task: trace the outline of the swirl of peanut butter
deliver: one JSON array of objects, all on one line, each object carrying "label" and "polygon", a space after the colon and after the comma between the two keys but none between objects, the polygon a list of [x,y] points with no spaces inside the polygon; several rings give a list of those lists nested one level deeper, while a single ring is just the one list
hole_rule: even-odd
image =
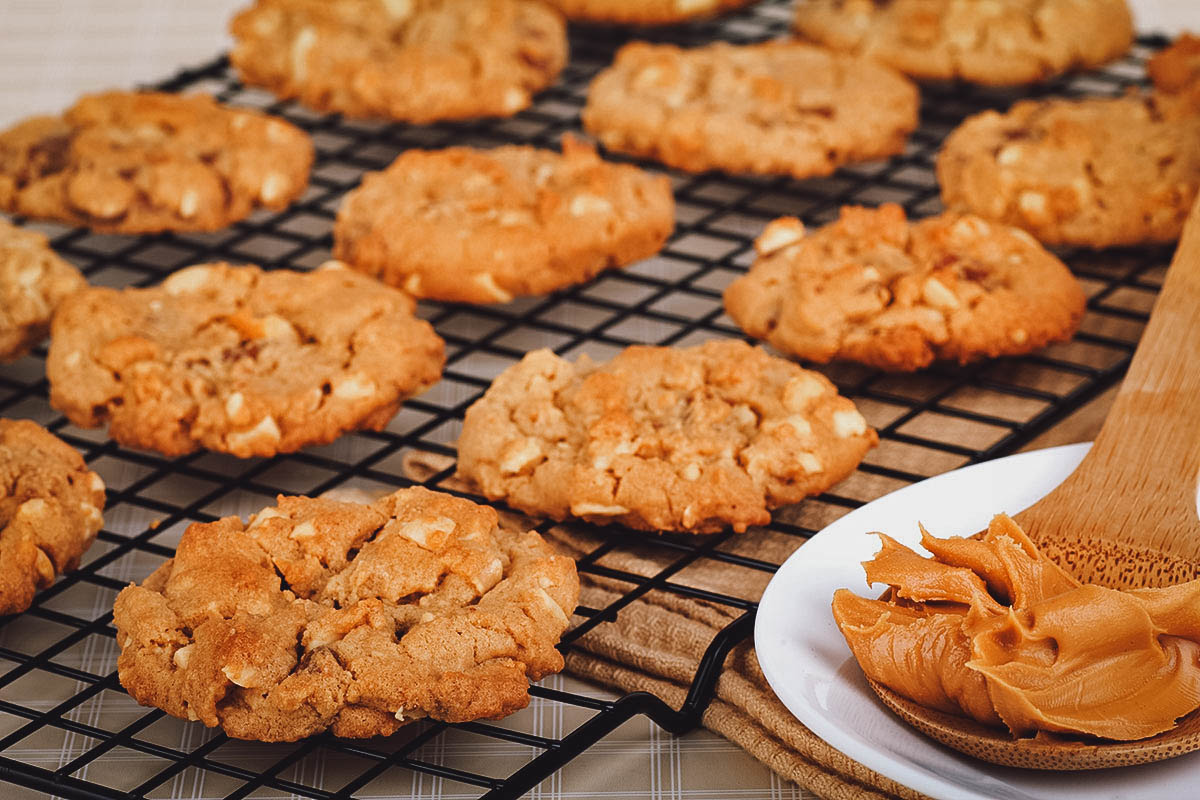
[{"label": "swirl of peanut butter", "polygon": [[1005,515],[998,515],[981,538],[935,538],[922,528],[922,544],[934,557],[928,559],[881,533],[882,550],[864,566],[869,581],[891,587],[881,600],[866,599],[840,589],[833,598],[833,617],[867,677],[926,707],[972,718],[985,725],[1008,728],[1014,736],[1028,736],[1040,731],[1086,735],[1124,741],[1146,738],[1174,727],[1177,720],[1200,707],[1200,579],[1168,588],[1121,591],[1080,583],[1040,553],[1018,525]]}]

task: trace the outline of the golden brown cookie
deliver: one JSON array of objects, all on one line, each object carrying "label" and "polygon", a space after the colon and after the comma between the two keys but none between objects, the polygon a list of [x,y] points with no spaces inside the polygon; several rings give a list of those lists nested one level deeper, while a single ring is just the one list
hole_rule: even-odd
[{"label": "golden brown cookie", "polygon": [[1067,267],[1024,232],[967,215],[948,213],[909,224],[900,206],[889,203],[877,209],[844,206],[839,220],[808,234],[796,218],[781,218],[770,223],[755,244],[759,257],[747,275],[733,282],[724,293],[727,313],[749,334],[781,350],[813,361],[850,360],[889,370],[916,370],[940,358],[965,363],[984,358],[1028,353],[1050,342],[1070,339],[1082,318],[1087,297]]},{"label": "golden brown cookie", "polygon": [[570,19],[591,22],[643,25],[659,25],[676,23],[723,12],[747,5],[757,0],[549,0],[550,4],[556,7]]},{"label": "golden brown cookie", "polygon": [[530,105],[532,94],[552,84],[567,61],[565,23],[559,14],[538,0],[258,0],[235,17],[230,28],[237,42],[230,58],[244,83],[267,88],[281,98],[295,99],[312,108],[359,117],[378,116],[417,123],[485,116],[510,116]]},{"label": "golden brown cookie", "polygon": [[613,65],[599,74],[591,84],[583,117],[584,126],[609,149],[658,160],[691,173],[714,169],[737,173],[783,174],[798,178],[826,175],[847,163],[883,158],[903,151],[908,134],[917,126],[918,97],[916,87],[900,74],[876,62],[801,43],[780,41],[738,46],[720,42],[692,49],[634,41],[620,49]]},{"label": "golden brown cookie", "polygon": [[12,361],[26,353],[47,335],[54,310],[64,297],[86,285],[84,278],[75,268],[54,253],[44,235],[11,225],[0,218],[0,362]]},{"label": "golden brown cookie", "polygon": [[969,118],[948,136],[937,159],[937,172],[945,207],[1026,229],[1043,243],[1099,248],[1176,240],[1200,185],[1200,103],[1192,104],[1186,96],[1154,92],[1114,98],[1077,100],[1057,99],[1019,102],[1004,114],[989,110]]},{"label": "golden brown cookie", "polygon": [[640,529],[708,533],[769,523],[769,510],[823,491],[849,475],[878,439],[850,400],[840,396],[826,377],[733,339],[687,348],[632,346],[608,363],[596,364],[585,357],[573,364],[546,350],[535,351],[497,377],[484,396],[467,410],[458,446],[458,471],[492,499],[503,499],[515,509],[560,520],[570,517]]},{"label": "golden brown cookie", "polygon": [[606,268],[622,266],[657,253],[674,227],[674,202],[668,178],[649,174],[633,166],[604,163],[590,145],[566,136],[562,154],[525,146],[505,146],[486,151],[460,147],[437,151],[407,150],[385,172],[370,174],[343,201],[334,230],[335,255],[357,269],[377,277],[418,297],[473,303],[507,302],[515,296],[543,294],[590,278]]},{"label": "golden brown cookie", "polygon": [[537,534],[500,529],[495,510],[444,494],[415,487],[398,491],[368,505],[302,497],[278,497],[278,505],[255,514],[248,525],[235,517],[188,527],[174,556],[139,585],[127,586],[115,600],[114,617],[121,654],[117,663],[121,683],[137,701],[176,716],[222,727],[228,736],[265,741],[292,741],[327,730],[338,736],[358,738],[391,734],[407,722],[426,717],[452,722],[501,717],[527,706],[529,682],[562,670],[564,660],[555,647],[577,605],[579,585],[573,560],[559,555]]},{"label": "golden brown cookie", "polygon": [[351,430],[383,428],[406,398],[437,382],[444,360],[443,343],[427,323],[413,316],[414,302],[406,295],[332,262],[311,274],[216,264],[194,266],[174,273],[156,288],[118,290],[94,287],[71,296],[60,307],[52,325],[52,342],[47,362],[51,403],[81,428],[109,424],[109,435],[122,444],[177,456],[202,448],[243,457],[272,455],[330,441]]},{"label": "golden brown cookie", "polygon": [[32,421],[0,419],[0,615],[13,614],[28,610],[35,592],[52,584],[56,576],[74,569],[100,529],[106,496],[103,480],[88,468],[78,452]]},{"label": "golden brown cookie", "polygon": [[1014,85],[1041,81],[1074,69],[1094,68],[1128,52],[1133,40],[1132,18],[1125,0],[883,0],[797,0],[794,25],[800,35],[834,49],[874,58],[914,77],[924,79],[959,79],[987,85]]},{"label": "golden brown cookie", "polygon": [[184,96],[167,93],[114,91],[84,97],[61,116],[34,117],[0,134],[0,210],[116,233],[217,230],[249,215],[257,206],[283,209],[305,189],[313,157],[313,146],[305,132],[285,121],[255,111],[227,108],[205,95]]}]

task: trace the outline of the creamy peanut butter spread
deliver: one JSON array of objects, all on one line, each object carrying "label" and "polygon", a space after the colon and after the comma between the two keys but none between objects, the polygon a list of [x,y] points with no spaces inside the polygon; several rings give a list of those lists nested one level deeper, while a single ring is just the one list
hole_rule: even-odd
[{"label": "creamy peanut butter spread", "polygon": [[1116,740],[1137,740],[1171,729],[1178,719],[1200,708],[1200,580],[1165,588],[1122,591],[1080,583],[1040,553],[1013,519],[999,514],[981,538],[935,538],[922,528],[922,546],[934,556],[928,559],[881,533],[882,550],[864,565],[869,582],[891,586],[882,599],[864,599],[843,588],[833,595],[833,617],[867,677],[926,707],[973,718],[984,725],[1008,728],[1014,736],[1028,736],[1040,731],[1087,735]]}]

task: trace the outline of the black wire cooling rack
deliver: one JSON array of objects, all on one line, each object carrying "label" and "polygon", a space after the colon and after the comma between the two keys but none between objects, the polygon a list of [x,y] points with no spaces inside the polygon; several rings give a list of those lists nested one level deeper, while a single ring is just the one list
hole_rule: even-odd
[{"label": "black wire cooling rack", "polygon": [[[277,494],[316,494],[338,486],[382,488],[406,485],[400,461],[413,450],[451,456],[463,411],[497,373],[535,346],[603,358],[632,343],[679,345],[741,334],[722,313],[721,289],[753,261],[752,238],[774,217],[792,213],[815,225],[832,219],[842,204],[896,201],[917,217],[941,210],[931,162],[943,137],[968,113],[1006,106],[1023,94],[958,85],[925,86],[921,126],[902,157],[849,168],[820,180],[671,174],[678,203],[678,229],[660,256],[556,294],[488,308],[424,302],[420,309],[448,342],[448,363],[442,383],[407,405],[384,432],[352,434],[330,445],[268,460],[239,460],[206,453],[173,460],[120,448],[97,432],[74,428],[47,405],[43,350],[0,371],[0,415],[38,419],[79,449],[109,485],[105,528],[81,568],[39,595],[28,613],[0,620],[0,780],[67,798],[280,796],[324,799],[404,794],[423,779],[440,781],[444,797],[519,797],[635,715],[646,715],[672,733],[696,727],[728,650],[753,630],[754,603],[689,587],[676,576],[691,564],[713,561],[769,572],[775,565],[725,551],[729,535],[648,537],[610,529],[595,531],[603,544],[580,561],[580,571],[619,580],[629,591],[606,608],[581,608],[564,649],[653,590],[703,598],[741,615],[713,641],[681,710],[643,692],[612,699],[572,690],[555,678],[533,688],[534,706],[506,721],[453,726],[423,721],[388,739],[355,742],[324,736],[285,746],[234,742],[217,733],[135,705],[118,687],[110,603],[118,590],[168,559],[185,525],[268,506]],[[858,367],[823,368],[879,430],[883,441],[851,479],[803,505],[803,514],[779,514],[773,528],[800,537],[864,501],[937,472],[1011,452],[1117,381],[1123,374],[1169,261],[1169,249],[1064,254],[1089,291],[1089,313],[1076,340],[1030,356],[964,367],[938,366],[917,376],[893,376]],[[283,214],[262,213],[216,234],[119,237],[44,225],[56,248],[99,285],[151,284],[181,266],[208,261],[256,262],[268,267],[314,267],[328,258],[332,218],[344,193],[407,147],[525,142],[554,148],[565,131],[577,131],[588,82],[631,34],[620,29],[590,27],[571,30],[572,58],[559,83],[514,119],[418,127],[318,115],[238,85],[224,59],[181,74],[158,88],[210,91],[223,101],[277,112],[310,132],[319,151],[310,189]],[[721,20],[637,34],[682,44],[756,41],[786,32],[790,7],[770,0]],[[1104,70],[1038,87],[1031,94],[1116,94],[1142,81],[1144,56],[1162,43],[1143,39],[1127,59]],[[656,551],[665,567],[649,577],[604,567],[604,556],[636,545]],[[502,756],[483,760],[469,747],[446,746],[466,738],[496,743]],[[529,713],[555,718],[550,727],[529,723]],[[425,483],[435,486],[450,474],[446,470]]]}]

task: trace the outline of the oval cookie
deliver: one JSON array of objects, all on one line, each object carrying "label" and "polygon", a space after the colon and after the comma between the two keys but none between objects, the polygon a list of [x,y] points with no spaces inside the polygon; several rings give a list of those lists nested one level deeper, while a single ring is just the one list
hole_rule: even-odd
[{"label": "oval cookie", "polygon": [[596,364],[585,357],[572,364],[548,350],[535,351],[497,377],[484,396],[467,410],[458,444],[458,474],[478,485],[484,494],[526,512],[561,520],[570,517],[646,530],[710,533],[731,527],[739,532],[770,521],[770,510],[825,490],[850,474],[878,439],[850,400],[840,396],[826,377],[731,339],[689,348],[633,346],[608,363]]},{"label": "oval cookie", "polygon": [[12,361],[25,354],[45,337],[49,330],[52,314],[64,297],[86,285],[84,278],[74,267],[54,253],[44,235],[11,225],[0,218],[0,362]]},{"label": "oval cookie", "polygon": [[613,65],[593,79],[583,114],[584,126],[609,149],[657,160],[692,173],[715,169],[736,173],[785,174],[798,179],[829,174],[843,164],[882,158],[901,152],[917,121],[918,99],[916,87],[900,74],[876,62],[801,43],[779,41],[753,45],[732,45],[721,42],[692,49],[634,41],[620,49]]},{"label": "oval cookie", "polygon": [[1074,69],[1085,69],[1107,63],[1127,52],[1133,41],[1133,23],[1126,0],[1003,0],[994,3],[977,0],[891,0],[881,3],[870,0],[798,0],[793,24],[799,35],[834,49],[874,58],[914,77],[924,79],[959,79],[986,85],[1016,85],[1044,80]]},{"label": "oval cookie", "polygon": [[276,506],[259,512],[246,524],[236,517],[188,527],[174,556],[139,585],[124,588],[114,604],[120,682],[136,700],[176,716],[222,727],[230,737],[267,741],[292,741],[327,730],[338,736],[360,738],[393,733],[407,722],[427,717],[452,722],[501,717],[528,705],[529,682],[563,669],[563,658],[555,647],[575,608],[580,588],[573,560],[556,554],[535,532],[519,533],[499,528],[496,511],[446,494],[416,488],[400,490],[369,505],[300,497],[279,497]]},{"label": "oval cookie", "polygon": [[945,207],[1023,228],[1044,243],[1100,248],[1177,240],[1200,183],[1200,103],[1194,105],[1185,97],[1156,92],[1113,98],[1076,100],[1058,99],[1019,102],[1006,113],[987,111],[969,118],[948,136],[937,159],[937,174]]},{"label": "oval cookie", "polygon": [[52,325],[52,342],[47,363],[51,403],[81,428],[109,424],[109,435],[122,444],[178,456],[201,448],[245,457],[268,456],[330,441],[347,431],[384,428],[404,399],[437,382],[444,362],[444,344],[427,323],[413,317],[414,302],[404,294],[334,263],[310,274],[216,264],[186,267],[155,288],[118,290],[94,287],[73,295],[61,305]]},{"label": "oval cookie", "polygon": [[244,218],[259,206],[277,210],[288,206],[306,187],[314,152],[309,136],[288,122],[255,111],[227,108],[205,95],[184,96],[168,93],[114,91],[84,97],[61,116],[34,117],[0,134],[0,210],[115,233],[150,233],[162,231],[213,231]]},{"label": "oval cookie", "polygon": [[560,15],[537,0],[259,0],[234,18],[231,28],[236,44],[229,58],[244,83],[265,87],[283,99],[296,99],[314,109],[361,117],[377,116],[418,123],[483,116],[510,116],[530,105],[532,94],[552,84],[568,58],[565,25]]},{"label": "oval cookie", "polygon": [[20,613],[29,608],[35,592],[52,584],[56,576],[75,569],[101,527],[106,496],[103,480],[88,468],[78,452],[33,421],[0,419],[0,615]]},{"label": "oval cookie", "polygon": [[506,146],[484,151],[462,147],[438,151],[407,150],[383,173],[370,174],[343,202],[334,231],[335,255],[352,266],[420,297],[471,303],[509,302],[514,296],[543,294],[590,278],[606,268],[619,267],[657,253],[674,227],[674,202],[668,178],[652,176],[635,167],[602,162],[591,146],[567,136],[561,154],[524,146]]},{"label": "oval cookie", "polygon": [[755,244],[759,257],[747,275],[734,281],[725,292],[725,308],[732,319],[750,335],[765,340],[780,350],[812,361],[851,360],[888,370],[911,371],[943,358],[965,363],[984,358],[1027,353],[1051,342],[1069,339],[1083,318],[1086,297],[1068,268],[1024,232],[967,215],[948,213],[909,224],[901,207],[889,203],[877,209],[844,206],[839,220],[808,234],[795,218],[783,218],[770,223]]}]

